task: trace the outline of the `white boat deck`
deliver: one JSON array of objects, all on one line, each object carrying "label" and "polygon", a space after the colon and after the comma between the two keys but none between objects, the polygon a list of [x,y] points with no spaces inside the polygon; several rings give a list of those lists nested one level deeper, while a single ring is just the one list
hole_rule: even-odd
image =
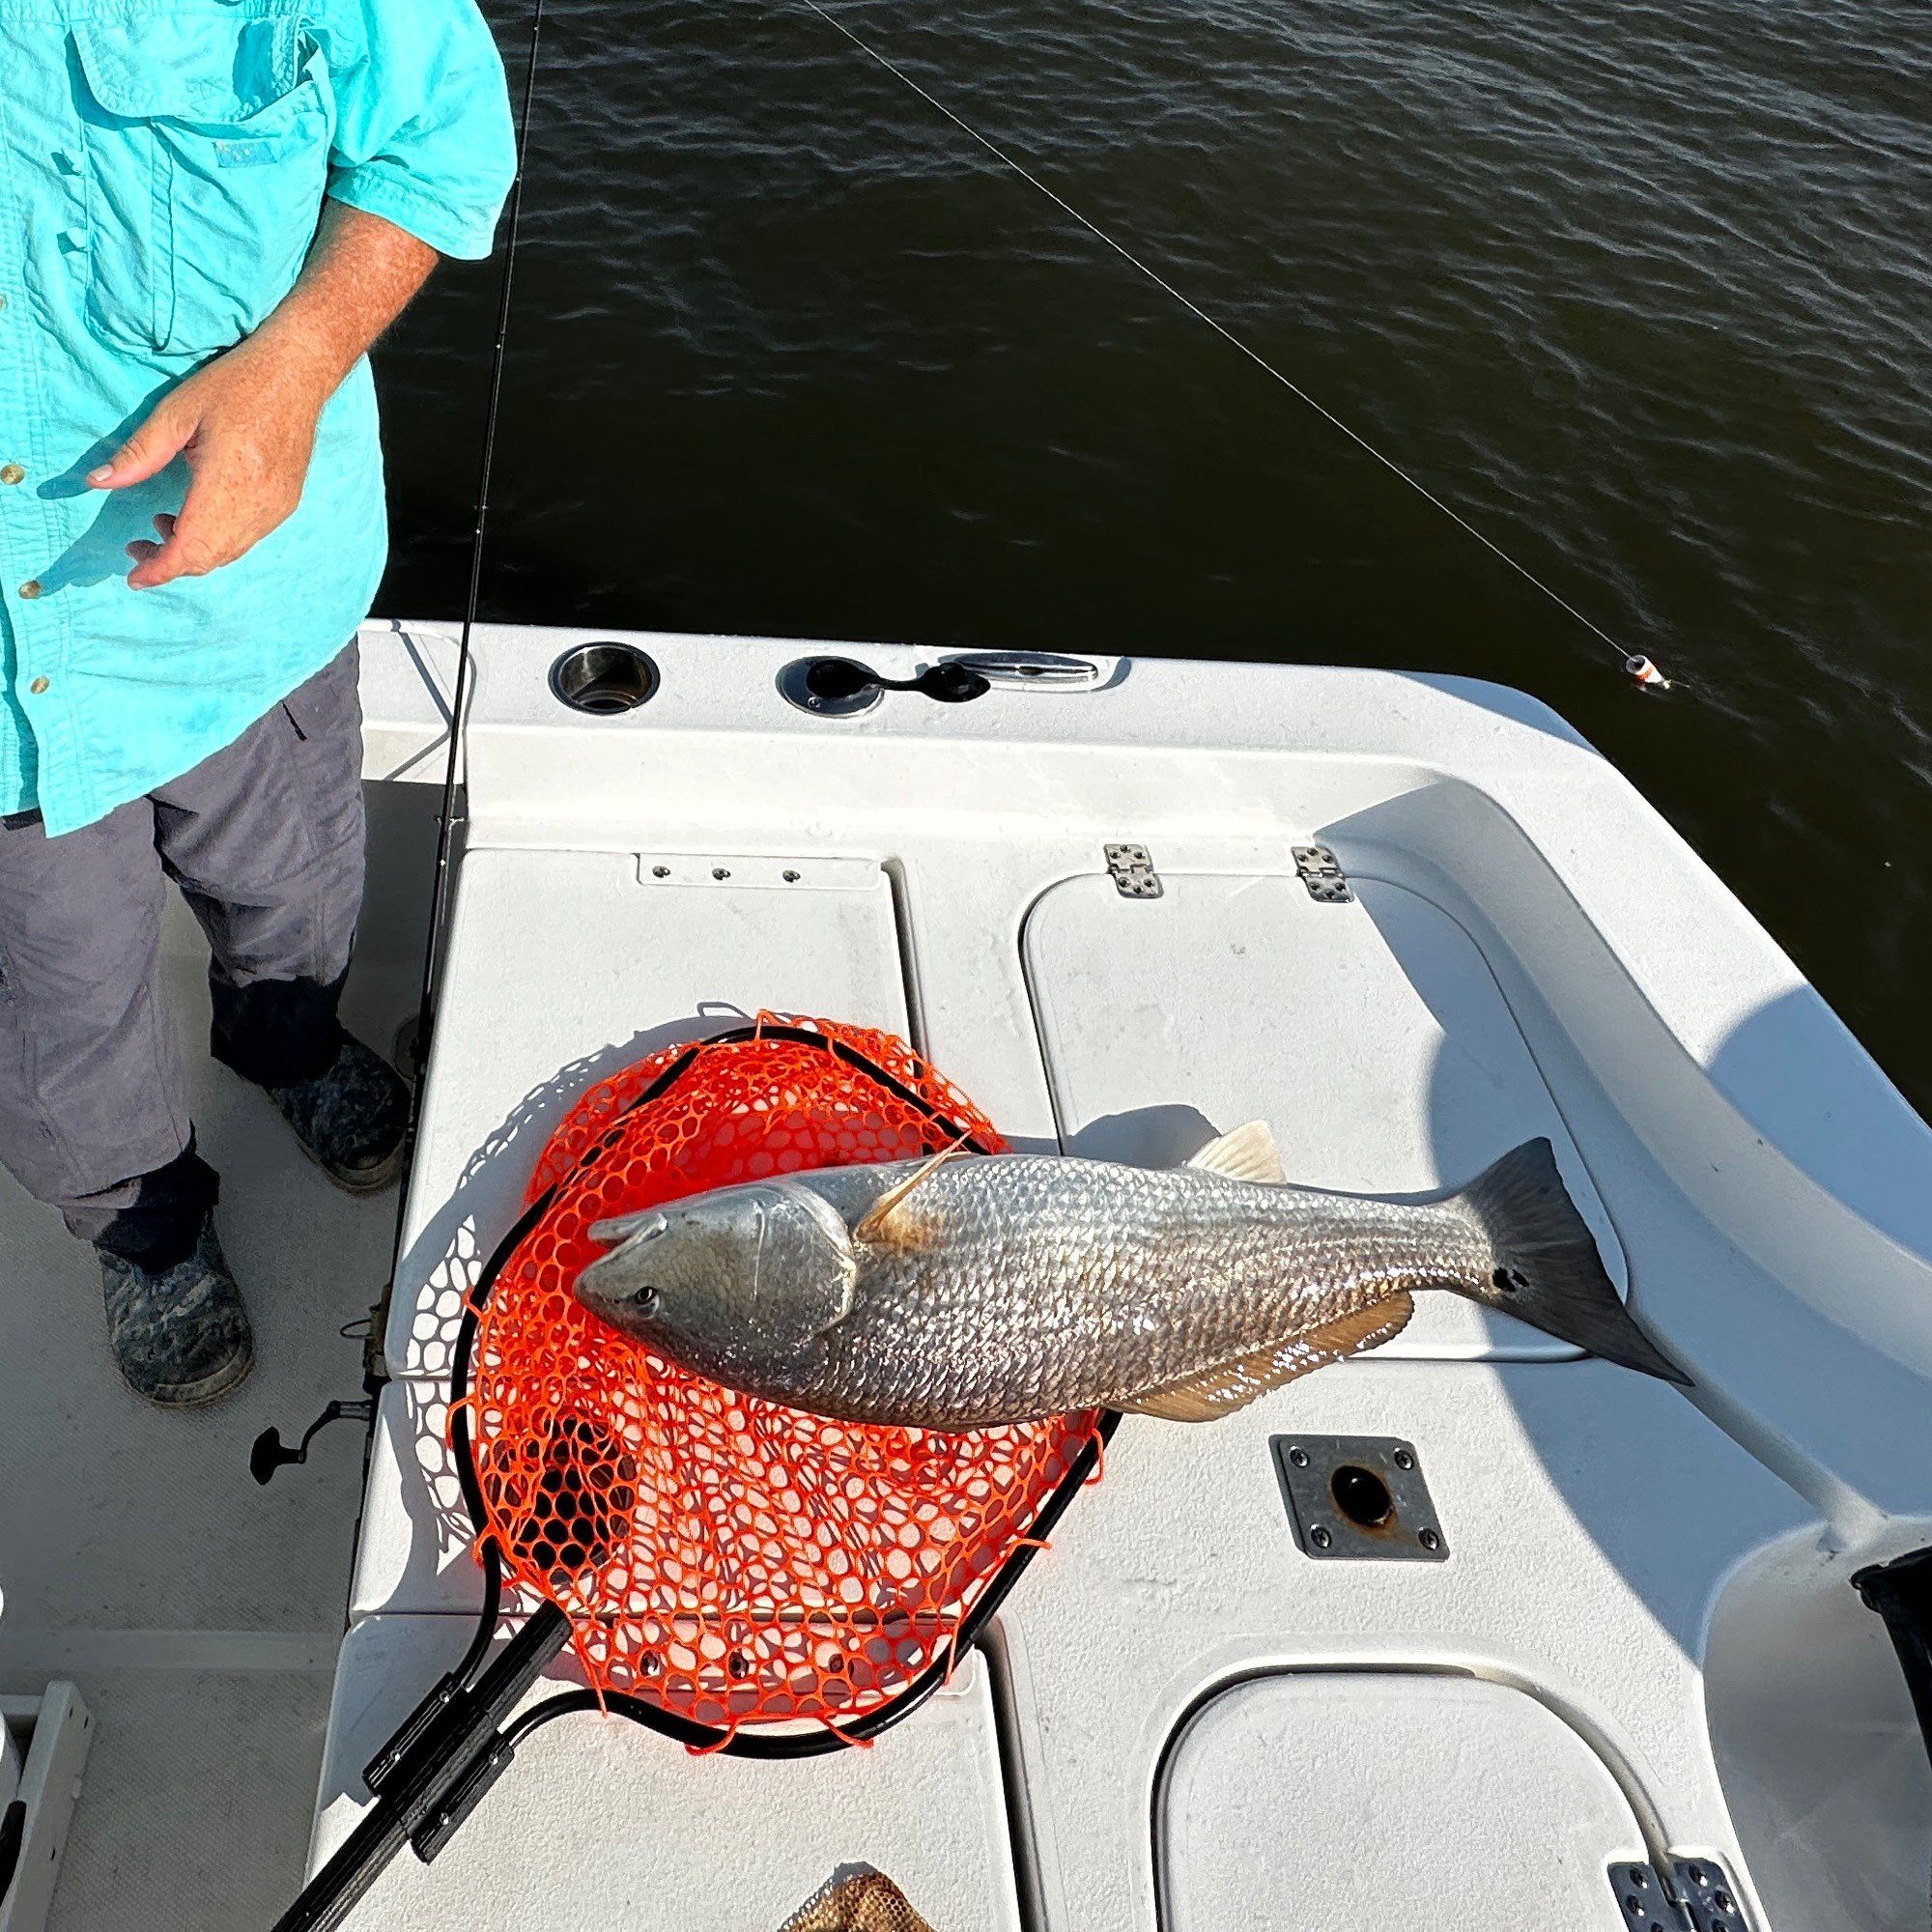
[{"label": "white boat deck", "polygon": [[[368,1315],[389,1272],[395,1198],[352,1202],[297,1152],[265,1099],[207,1058],[206,947],[179,903],[166,927],[167,979],[188,1048],[200,1145],[224,1177],[219,1223],[257,1328],[258,1366],[232,1401],[205,1412],[168,1415],[127,1392],[106,1350],[98,1268],[89,1253],[0,1174],[0,1691],[37,1691],[52,1678],[76,1681],[97,1722],[49,1923],[63,1932],[267,1927],[300,1879],[354,1549],[363,1463],[356,1430],[343,1425],[319,1436],[308,1464],[264,1492],[248,1475],[250,1443],[270,1423],[298,1433],[329,1399],[357,1393],[362,1346],[339,1331]],[[384,1046],[414,1008],[436,799],[425,789],[392,787],[372,794],[377,879],[346,1012],[352,1026]]]},{"label": "white boat deck", "polygon": [[[1443,1296],[1393,1345],[1198,1431],[1133,1419],[955,1683],[872,1749],[788,1767],[695,1758],[636,1726],[573,1718],[541,1733],[433,1867],[403,1859],[350,1920],[366,1932],[455,1922],[773,1932],[843,1863],[886,1869],[942,1932],[1630,1924],[1606,1866],[1666,1853],[1721,1860],[1757,1928],[1918,1923],[1932,1857],[1932,1782],[1885,1634],[1844,1582],[1856,1564],[1932,1541],[1932,1138],[1737,903],[1618,777],[1539,706],[1488,687],[1364,673],[1136,662],[1086,694],[1003,689],[954,708],[907,695],[841,724],[790,710],[775,680],[807,644],[647,637],[663,689],[628,717],[586,720],[556,703],[546,673],[578,634],[484,629],[468,748],[469,813],[362,1520],[355,1432],[340,1426],[265,1492],[246,1477],[248,1440],[356,1391],[358,1350],[336,1337],[382,1285],[393,1206],[345,1204],[284,1148],[256,1098],[209,1069],[202,1132],[226,1179],[222,1224],[261,1321],[262,1367],[239,1402],[203,1419],[146,1415],[111,1378],[88,1259],[24,1206],[0,1219],[9,1263],[46,1289],[10,1298],[4,1421],[12,1463],[45,1474],[0,1520],[0,1690],[72,1676],[100,1719],[52,1920],[59,1926],[267,1925],[296,1889],[320,1765],[319,1858],[366,1804],[359,1766],[462,1646],[480,1593],[441,1428],[458,1298],[516,1208],[542,1139],[582,1086],[657,1046],[769,1007],[906,1031],[1021,1145],[1166,1162],[1241,1119],[1269,1118],[1294,1179],[1389,1193],[1459,1183],[1520,1140],[1546,1134],[1632,1305],[1699,1383],[1690,1398]],[[448,639],[415,625],[365,638],[378,882],[353,1015],[383,1039],[407,1009],[442,718]],[[1442,1563],[1314,1562],[1290,1531],[1273,1449],[1293,1435],[1395,1435],[1415,1445],[1450,1551]],[[1122,897],[1101,857],[1115,839],[1150,847],[1164,895]],[[1335,849],[1356,896],[1318,903],[1290,855],[1315,838]],[[902,675],[926,657],[867,646],[849,653]]]}]

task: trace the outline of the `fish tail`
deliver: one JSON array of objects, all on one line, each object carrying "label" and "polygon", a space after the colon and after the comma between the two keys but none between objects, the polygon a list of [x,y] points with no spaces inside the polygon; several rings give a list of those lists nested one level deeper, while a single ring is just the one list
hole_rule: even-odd
[{"label": "fish tail", "polygon": [[1447,1204],[1474,1222],[1488,1239],[1493,1264],[1488,1278],[1453,1283],[1456,1291],[1484,1305],[1514,1316],[1558,1339],[1611,1362],[1688,1386],[1690,1378],[1656,1348],[1625,1307],[1605,1270],[1593,1235],[1566,1190],[1548,1139],[1525,1143],[1502,1157]]}]

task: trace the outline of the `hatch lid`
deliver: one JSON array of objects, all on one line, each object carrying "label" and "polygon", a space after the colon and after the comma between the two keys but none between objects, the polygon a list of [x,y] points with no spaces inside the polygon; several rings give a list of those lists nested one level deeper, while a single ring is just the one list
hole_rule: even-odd
[{"label": "hatch lid", "polygon": [[[1258,1117],[1271,1123],[1291,1181],[1344,1191],[1392,1195],[1428,1193],[1465,1182],[1517,1144],[1546,1136],[1620,1293],[1628,1293],[1624,1258],[1606,1212],[1489,965],[1465,930],[1432,901],[1385,881],[1350,876],[1350,899],[1318,899],[1297,874],[1160,873],[1159,896],[1125,896],[1104,871],[1063,880],[1031,906],[1021,945],[1064,1151],[1151,1166],[1181,1162],[1215,1133]],[[1531,1359],[1574,1356],[1567,1345],[1449,1294],[1422,1295],[1409,1327],[1378,1352],[1387,1357]]]},{"label": "hatch lid", "polygon": [[1525,1692],[1489,1680],[1414,1672],[1309,1671],[1273,1674],[1233,1686],[1195,1709],[1171,1743],[1155,1811],[1156,1874],[1170,1932],[1356,1932],[1365,1927],[1487,1932],[1502,1927],[1610,1928],[1627,1922],[1607,1877],[1611,1862],[1646,1857],[1634,1814],[1606,1764],[1568,1724]]}]

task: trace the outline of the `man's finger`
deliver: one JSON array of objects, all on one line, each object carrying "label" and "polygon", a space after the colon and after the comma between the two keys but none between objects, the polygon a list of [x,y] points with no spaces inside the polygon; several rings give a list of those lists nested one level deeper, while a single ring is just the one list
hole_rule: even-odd
[{"label": "man's finger", "polygon": [[138,564],[157,554],[161,546],[154,540],[136,539],[124,546],[127,554]]},{"label": "man's finger", "polygon": [[242,554],[256,539],[253,530],[236,528],[231,520],[211,502],[197,502],[197,490],[203,488],[198,478],[180,515],[154,519],[162,538],[160,545],[142,544],[146,552],[127,580],[135,588],[156,587],[183,577],[203,576]]},{"label": "man's finger", "polygon": [[192,411],[181,409],[171,397],[156,407],[109,462],[89,472],[87,482],[96,489],[118,489],[145,481],[166,467],[190,442],[199,422]]},{"label": "man's finger", "polygon": [[128,545],[129,555],[145,552],[127,581],[134,588],[156,587],[181,578],[204,576],[241,553],[221,553],[195,536],[185,537],[177,533],[158,546],[144,542]]}]

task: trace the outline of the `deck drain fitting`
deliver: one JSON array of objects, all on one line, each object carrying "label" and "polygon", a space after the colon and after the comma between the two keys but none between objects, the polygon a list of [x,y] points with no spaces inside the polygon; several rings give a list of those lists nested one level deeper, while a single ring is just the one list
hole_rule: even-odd
[{"label": "deck drain fitting", "polygon": [[1375,1560],[1443,1561],[1450,1553],[1413,1445],[1401,1439],[1353,1436],[1276,1435],[1270,1441],[1295,1542],[1306,1555],[1319,1560]]},{"label": "deck drain fitting", "polygon": [[599,640],[577,646],[556,659],[550,671],[550,688],[560,702],[577,711],[593,716],[615,716],[634,710],[650,699],[659,688],[660,674],[652,658],[635,646],[612,640]]}]

